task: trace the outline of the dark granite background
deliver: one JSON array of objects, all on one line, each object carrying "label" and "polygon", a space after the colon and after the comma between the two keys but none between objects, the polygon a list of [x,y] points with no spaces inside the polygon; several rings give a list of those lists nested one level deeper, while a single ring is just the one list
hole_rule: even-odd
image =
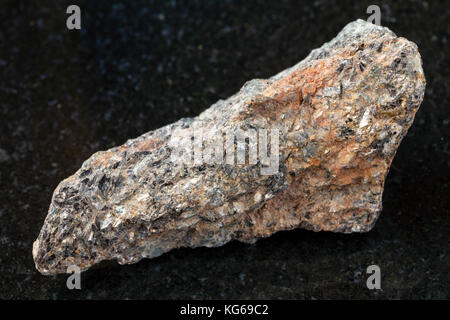
[{"label": "dark granite background", "polygon": [[[0,18],[0,299],[105,299],[233,298],[332,299],[339,298],[450,299],[449,203],[450,5],[448,1],[232,1],[80,1],[29,1],[1,0]],[[427,82],[426,96],[409,133],[402,143],[387,179],[384,197],[384,209],[374,229],[370,233],[346,235],[299,230],[280,233],[251,245],[234,242],[220,248],[178,249],[155,259],[128,266],[112,265],[82,273],[82,291],[66,289],[66,276],[43,277],[35,269],[30,250],[47,213],[53,190],[61,180],[74,173],[93,152],[120,144],[143,133],[188,116],[195,116],[215,101],[233,94],[249,79],[266,78],[300,61],[313,49],[332,39],[347,23],[359,18],[367,19],[366,8],[371,4],[381,5],[381,23],[417,44],[422,55]],[[82,31],[68,31],[65,26],[66,6],[77,3],[82,9]],[[366,267],[372,264],[380,265],[382,273],[382,291],[371,291],[366,288]]]}]

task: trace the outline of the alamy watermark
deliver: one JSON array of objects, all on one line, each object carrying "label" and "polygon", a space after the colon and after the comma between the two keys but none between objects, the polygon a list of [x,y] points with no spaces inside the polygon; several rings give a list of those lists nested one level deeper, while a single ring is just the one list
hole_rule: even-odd
[{"label": "alamy watermark", "polygon": [[[69,5],[66,10],[66,13],[71,15],[66,19],[66,25],[69,30],[81,30],[81,8],[77,5]],[[367,14],[371,14],[367,19],[368,23],[373,23],[379,26],[381,25],[381,8],[377,5],[371,5],[367,7],[366,12]]]},{"label": "alamy watermark", "polygon": [[75,289],[80,290],[81,288],[81,273],[80,268],[76,265],[70,265],[67,269],[66,273],[74,273],[70,276],[69,276],[66,282],[66,285],[69,290],[71,290]]},{"label": "alamy watermark", "polygon": [[205,130],[200,128],[197,130],[191,130],[187,133],[182,134],[180,139],[172,139],[168,145],[172,148],[171,157],[171,161],[188,167],[205,165],[256,165],[260,165],[260,171],[261,175],[272,175],[278,173],[279,169],[279,149],[280,151],[279,138],[280,130],[275,128],[267,129],[256,129],[250,128],[245,130],[239,129],[241,128],[224,130],[216,129]]},{"label": "alamy watermark", "polygon": [[366,13],[368,14],[372,14],[368,17],[367,21],[370,23],[373,23],[378,26],[382,25],[381,24],[381,11],[379,6],[377,5],[369,5],[371,6],[367,7]]},{"label": "alamy watermark", "polygon": [[67,7],[66,12],[66,13],[71,15],[66,19],[66,27],[70,30],[75,30],[73,29],[80,30],[81,28],[81,10],[79,6],[75,5],[71,5]]},{"label": "alamy watermark", "polygon": [[369,290],[379,289],[377,290],[381,289],[381,271],[379,266],[377,265],[371,265],[367,267],[366,273],[371,275],[367,278],[366,285]]}]

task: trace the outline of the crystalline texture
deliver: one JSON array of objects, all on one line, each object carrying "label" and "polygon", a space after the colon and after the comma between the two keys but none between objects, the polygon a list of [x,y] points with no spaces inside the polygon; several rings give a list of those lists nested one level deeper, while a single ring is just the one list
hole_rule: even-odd
[{"label": "crystalline texture", "polygon": [[[381,211],[384,181],[400,141],[405,135],[424,96],[425,80],[417,45],[384,28],[359,20],[349,24],[331,41],[316,49],[303,61],[267,80],[248,81],[239,92],[226,100],[220,100],[196,118],[186,119],[145,134],[118,147],[93,154],[73,176],[61,182],[56,189],[42,229],[33,246],[33,255],[37,269],[44,274],[65,273],[69,265],[76,265],[84,270],[103,260],[116,260],[122,264],[135,263],[144,257],[151,258],[178,247],[219,246],[232,240],[251,242],[279,231],[300,228],[348,233],[370,231]],[[250,154],[246,163],[180,163],[174,148],[190,141],[193,131],[211,139],[229,131],[275,129],[279,132],[277,167],[271,174],[262,174],[262,163],[250,163]],[[276,141],[269,139],[268,151]],[[254,147],[249,141],[248,152]]]}]

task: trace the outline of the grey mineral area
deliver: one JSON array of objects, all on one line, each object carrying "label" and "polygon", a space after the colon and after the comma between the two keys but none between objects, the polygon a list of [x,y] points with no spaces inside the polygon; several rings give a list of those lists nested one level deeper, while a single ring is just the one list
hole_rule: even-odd
[{"label": "grey mineral area", "polygon": [[145,257],[155,257],[177,247],[220,246],[232,240],[252,242],[281,230],[299,228],[347,233],[370,231],[380,213],[384,181],[397,148],[413,121],[424,95],[425,82],[420,55],[416,45],[384,28],[358,20],[347,25],[333,40],[314,50],[305,60],[267,80],[258,79],[247,82],[238,93],[225,100],[220,100],[196,118],[182,119],[177,122],[128,141],[123,145],[93,154],[75,174],[60,183],[54,192],[47,217],[33,248],[33,256],[37,269],[44,274],[66,273],[68,266],[76,265],[83,271],[104,260],[116,260],[121,264],[134,263]]}]

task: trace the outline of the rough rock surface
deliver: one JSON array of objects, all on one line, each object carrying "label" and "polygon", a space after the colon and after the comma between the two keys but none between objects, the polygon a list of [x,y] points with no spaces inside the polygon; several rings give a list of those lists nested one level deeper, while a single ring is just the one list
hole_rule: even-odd
[{"label": "rough rock surface", "polygon": [[[384,181],[398,146],[405,135],[423,98],[425,83],[420,56],[416,45],[384,28],[359,20],[346,26],[335,39],[315,50],[303,61],[267,80],[253,80],[246,83],[238,93],[224,101],[219,101],[194,119],[185,119],[128,141],[124,145],[92,155],[74,175],[61,182],[56,189],[43,227],[33,246],[33,255],[37,269],[44,274],[65,273],[70,265],[76,265],[83,271],[103,260],[116,260],[122,264],[134,263],[145,257],[152,258],[177,247],[218,246],[232,240],[251,242],[279,231],[301,227],[316,231],[324,230],[345,233],[370,231],[380,213]],[[233,141],[233,152],[248,149],[249,155],[245,163],[204,161],[186,163],[186,155],[179,154],[181,144],[187,152],[193,133],[212,140],[230,132],[260,132],[265,129],[278,131],[278,142],[272,138],[267,146],[272,162],[251,162],[254,140],[250,139],[248,147]],[[268,173],[263,170],[275,164],[277,169]],[[262,143],[256,147],[261,152]]]}]

